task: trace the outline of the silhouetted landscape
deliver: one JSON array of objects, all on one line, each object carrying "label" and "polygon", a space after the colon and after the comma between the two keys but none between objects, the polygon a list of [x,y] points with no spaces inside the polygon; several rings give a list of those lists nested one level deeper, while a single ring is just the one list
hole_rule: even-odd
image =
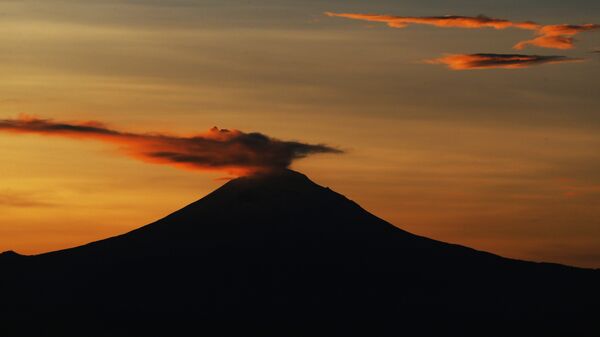
[{"label": "silhouetted landscape", "polygon": [[288,170],[233,179],[207,196],[160,220],[125,234],[73,248],[27,257],[10,251],[0,255],[0,336],[436,336],[598,336],[600,332],[600,271],[547,263],[538,263],[509,259],[492,254],[411,234],[373,215],[342,195],[314,183],[302,174]]}]

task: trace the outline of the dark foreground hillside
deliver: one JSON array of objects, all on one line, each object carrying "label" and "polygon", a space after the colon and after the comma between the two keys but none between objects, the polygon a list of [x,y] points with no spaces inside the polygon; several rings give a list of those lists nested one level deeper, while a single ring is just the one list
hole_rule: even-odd
[{"label": "dark foreground hillside", "polygon": [[507,259],[495,255],[410,234],[370,214],[343,196],[313,183],[304,175],[291,171],[232,180],[206,197],[156,222],[123,235],[74,248],[35,256],[22,256],[11,253],[0,254],[0,336],[305,336],[309,337],[330,336],[600,336],[600,272],[552,264],[543,264]]}]

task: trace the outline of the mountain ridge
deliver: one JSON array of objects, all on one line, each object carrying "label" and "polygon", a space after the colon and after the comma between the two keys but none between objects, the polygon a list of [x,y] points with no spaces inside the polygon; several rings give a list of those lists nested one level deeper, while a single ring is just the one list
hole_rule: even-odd
[{"label": "mountain ridge", "polygon": [[[33,256],[13,258],[0,266],[5,272],[0,279],[0,290],[12,312],[0,312],[10,322],[50,321],[65,324],[48,335],[76,335],[87,325],[106,324],[99,332],[85,331],[90,335],[109,335],[106,329],[143,331],[139,336],[163,335],[175,326],[210,335],[279,335],[360,336],[376,332],[383,336],[394,336],[403,331],[413,336],[443,332],[443,326],[454,335],[479,335],[486,325],[495,326],[497,331],[485,330],[489,336],[513,335],[517,328],[527,332],[526,336],[548,336],[567,333],[576,336],[598,331],[595,320],[600,293],[597,286],[600,276],[597,271],[555,264],[515,260],[461,246],[430,239],[404,231],[371,214],[345,196],[318,185],[300,173],[287,170],[270,174],[235,179],[199,200],[157,221],[124,234],[72,248]],[[77,317],[76,329],[63,317]],[[472,322],[461,327],[467,316]],[[125,335],[138,336],[136,331]]]},{"label": "mountain ridge", "polygon": [[585,268],[558,263],[542,261],[531,261],[505,257],[487,251],[476,249],[456,243],[450,243],[429,238],[408,232],[370,213],[354,201],[339,193],[332,190],[328,187],[324,187],[317,184],[310,180],[306,175],[299,172],[287,169],[283,169],[265,173],[261,173],[250,176],[243,176],[229,181],[212,192],[174,212],[167,215],[156,221],[125,233],[73,247],[38,254],[28,255],[23,255],[11,250],[0,253],[0,258],[34,257],[57,253],[69,252],[84,247],[100,244],[108,240],[124,237],[148,230],[152,230],[156,225],[169,220],[181,213],[193,208],[209,199],[217,197],[231,189],[245,189],[262,184],[267,180],[269,185],[276,183],[288,189],[292,186],[301,186],[305,184],[313,188],[322,190],[334,194],[343,199],[351,203],[362,211],[393,227],[406,234],[414,237],[433,241],[439,243],[471,250],[475,252],[487,254],[510,260],[548,265],[552,265],[578,269],[599,270],[598,268]]}]

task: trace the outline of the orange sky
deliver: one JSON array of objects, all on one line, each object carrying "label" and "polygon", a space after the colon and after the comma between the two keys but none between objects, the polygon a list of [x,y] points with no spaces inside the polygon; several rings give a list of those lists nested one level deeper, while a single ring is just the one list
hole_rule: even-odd
[{"label": "orange sky", "polygon": [[[258,132],[276,140],[326,145],[344,150],[345,154],[321,154],[293,162],[292,167],[354,200],[373,213],[413,233],[518,258],[600,267],[600,100],[596,92],[600,75],[600,59],[591,51],[600,48],[600,31],[573,32],[560,25],[586,25],[600,22],[598,5],[584,1],[558,2],[542,11],[529,3],[518,9],[499,3],[483,3],[477,8],[458,0],[439,5],[400,5],[390,1],[360,3],[341,1],[311,2],[301,8],[291,1],[267,2],[253,7],[245,3],[209,1],[202,6],[177,1],[170,5],[149,1],[133,3],[83,1],[73,4],[51,0],[44,2],[0,2],[0,43],[4,51],[0,56],[0,120],[12,120],[23,114],[60,122],[101,121],[110,129],[135,134],[156,133],[180,138],[200,135],[215,126],[247,133]],[[193,171],[139,161],[115,144],[26,133],[0,132],[0,155],[4,158],[0,170],[0,251],[12,249],[22,253],[36,253],[85,243],[139,227],[198,199],[219,186],[229,171]],[[517,23],[532,21],[548,29],[465,29],[415,24],[397,30],[382,23],[327,16],[323,13],[369,13],[416,18],[456,15],[475,18],[480,14]],[[550,48],[531,42],[515,53],[514,44],[550,36],[571,38],[569,48]]]}]

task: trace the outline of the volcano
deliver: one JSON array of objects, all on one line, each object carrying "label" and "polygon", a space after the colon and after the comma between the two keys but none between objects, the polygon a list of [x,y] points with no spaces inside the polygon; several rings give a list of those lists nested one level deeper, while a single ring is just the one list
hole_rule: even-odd
[{"label": "volcano", "polygon": [[0,255],[0,331],[2,336],[347,336],[598,336],[600,332],[600,271],[546,263],[519,261],[411,234],[369,213],[344,196],[310,181],[305,175],[289,170],[234,179],[203,198],[160,220],[125,234],[73,248],[27,257],[10,251]]}]

